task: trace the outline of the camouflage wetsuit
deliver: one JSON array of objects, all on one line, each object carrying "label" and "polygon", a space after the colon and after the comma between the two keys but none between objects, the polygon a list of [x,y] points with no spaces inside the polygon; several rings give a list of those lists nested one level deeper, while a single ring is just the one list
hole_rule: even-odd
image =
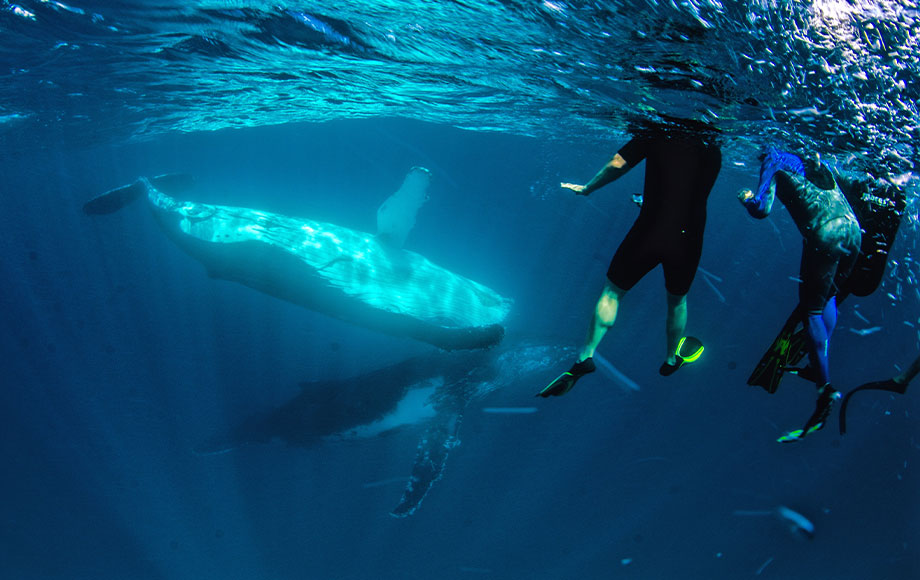
[{"label": "camouflage wetsuit", "polygon": [[775,196],[779,198],[790,214],[804,239],[800,271],[799,304],[809,336],[809,354],[813,369],[818,371],[821,384],[829,382],[827,362],[827,345],[836,322],[836,304],[833,298],[855,264],[861,244],[860,226],[853,211],[828,168],[820,163],[812,160],[804,161],[796,155],[771,149],[763,161],[758,190],[754,197],[743,203],[753,217],[763,218],[770,214]]}]

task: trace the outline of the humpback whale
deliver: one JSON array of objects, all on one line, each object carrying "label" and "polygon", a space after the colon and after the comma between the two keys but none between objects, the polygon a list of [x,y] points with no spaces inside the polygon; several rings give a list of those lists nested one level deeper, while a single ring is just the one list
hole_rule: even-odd
[{"label": "humpback whale", "polygon": [[386,201],[377,216],[385,229],[382,237],[332,224],[251,209],[176,200],[172,195],[191,188],[191,177],[180,175],[166,175],[145,179],[105,193],[85,203],[83,210],[91,216],[111,213],[144,196],[161,230],[181,249],[204,265],[210,277],[233,281],[284,300],[365,327],[393,335],[410,337],[448,350],[485,348],[499,343],[504,333],[503,324],[512,302],[487,287],[437,265],[417,253],[400,248],[415,219],[415,213],[427,197],[428,171],[413,167],[399,191]]},{"label": "humpback whale", "polygon": [[367,439],[400,428],[414,425],[423,430],[409,478],[399,502],[390,513],[395,517],[405,517],[414,513],[431,488],[442,477],[449,452],[460,443],[459,430],[464,411],[472,404],[497,390],[531,379],[573,356],[574,349],[554,346],[519,344],[515,346],[476,351],[438,352],[409,359],[381,369],[343,380],[302,383],[299,394],[273,410],[249,416],[225,433],[217,435],[194,449],[198,454],[219,454],[245,445],[270,443],[277,440],[292,446],[308,447],[316,444]]}]

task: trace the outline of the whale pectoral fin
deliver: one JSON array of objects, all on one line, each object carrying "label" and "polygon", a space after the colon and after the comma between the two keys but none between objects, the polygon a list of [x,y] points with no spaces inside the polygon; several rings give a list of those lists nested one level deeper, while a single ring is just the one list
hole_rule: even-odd
[{"label": "whale pectoral fin", "polygon": [[413,167],[406,176],[399,190],[390,196],[379,208],[377,214],[378,229],[377,234],[379,239],[384,243],[397,247],[402,247],[408,234],[414,226],[417,213],[421,207],[428,199],[427,191],[430,183],[430,172],[426,169],[419,167]]},{"label": "whale pectoral fin", "polygon": [[400,249],[406,238],[398,236],[394,236],[392,232],[378,232],[376,236],[377,239],[384,248],[390,247]]},{"label": "whale pectoral fin", "polygon": [[417,448],[417,452],[411,475],[399,503],[390,513],[393,517],[408,517],[416,511],[431,488],[442,476],[450,450],[460,444],[458,435],[461,418],[460,413],[446,413],[429,425]]},{"label": "whale pectoral fin", "polygon": [[132,184],[114,189],[106,192],[90,200],[83,205],[83,210],[86,215],[103,215],[113,213],[121,209],[147,193],[147,187],[141,180]]}]

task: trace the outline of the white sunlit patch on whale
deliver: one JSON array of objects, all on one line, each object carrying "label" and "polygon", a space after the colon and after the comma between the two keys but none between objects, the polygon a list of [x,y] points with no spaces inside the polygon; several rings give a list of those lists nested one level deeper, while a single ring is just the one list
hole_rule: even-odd
[{"label": "white sunlit patch on whale", "polygon": [[443,377],[429,382],[426,386],[409,390],[404,398],[399,401],[394,409],[374,422],[356,427],[340,433],[329,436],[328,440],[343,440],[372,438],[401,427],[419,424],[436,416],[436,411],[433,404],[432,397],[438,387],[443,385]]}]

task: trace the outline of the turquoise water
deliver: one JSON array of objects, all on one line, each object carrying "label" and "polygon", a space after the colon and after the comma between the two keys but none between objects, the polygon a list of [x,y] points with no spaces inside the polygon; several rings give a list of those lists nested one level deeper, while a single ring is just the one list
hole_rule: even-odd
[{"label": "turquoise water", "polygon": [[813,2],[688,0],[680,3],[654,0],[611,2],[367,2],[347,0],[336,4],[303,2],[161,2],[2,2],[0,24],[4,32],[1,125],[43,131],[95,141],[147,138],[163,134],[347,118],[398,116],[469,128],[569,140],[572,134],[588,140],[622,128],[628,115],[665,113],[708,119],[740,141],[789,140],[867,158],[873,163],[883,156],[903,172],[914,161],[917,132],[917,8],[907,0],[884,1],[818,0]]},{"label": "turquoise water", "polygon": [[[0,229],[1,462],[0,576],[25,579],[734,578],[914,578],[917,574],[917,397],[865,392],[850,404],[847,436],[837,435],[837,420],[796,446],[774,444],[780,432],[801,426],[815,399],[810,384],[789,376],[774,396],[744,383],[795,303],[801,237],[783,209],[764,222],[751,220],[733,197],[738,187],[755,185],[758,151],[766,144],[814,147],[842,171],[885,173],[905,183],[910,200],[882,287],[869,297],[846,300],[831,347],[832,379],[841,391],[898,373],[920,350],[915,188],[918,13],[909,2],[337,2],[334,6],[305,2],[0,2]],[[570,348],[580,343],[610,258],[637,214],[630,195],[642,190],[642,167],[587,199],[567,194],[559,181],[585,182],[625,142],[628,123],[664,115],[702,119],[722,130],[725,162],[711,198],[702,266],[689,295],[690,331],[708,346],[700,362],[662,379],[664,294],[658,270],[632,290],[600,352],[609,365],[560,399],[535,399],[533,394],[568,366],[547,355],[545,369],[523,360],[441,352],[419,341],[378,333],[213,277],[165,237],[141,202],[110,216],[85,216],[80,209],[88,198],[141,177],[181,171],[197,177],[188,199],[209,204],[248,207],[373,233],[377,209],[415,165],[429,169],[433,181],[405,247],[514,301],[502,348],[533,344]],[[462,422],[446,424],[449,459],[414,514],[394,519],[421,442],[436,432],[430,406],[416,411],[423,420],[365,440],[341,432],[354,417],[373,417],[402,387],[400,376],[452,384]],[[790,531],[783,505],[814,523],[812,540]],[[395,421],[406,423],[419,399],[409,397]]]}]

